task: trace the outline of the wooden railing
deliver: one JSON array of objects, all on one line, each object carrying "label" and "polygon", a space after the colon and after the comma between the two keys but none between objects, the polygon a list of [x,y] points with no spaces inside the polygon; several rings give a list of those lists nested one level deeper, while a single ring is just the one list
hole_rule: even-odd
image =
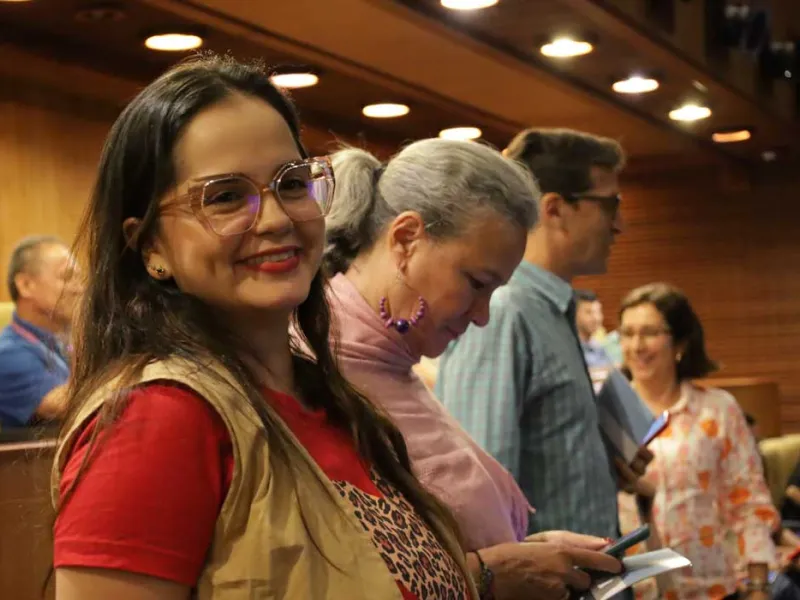
[{"label": "wooden railing", "polygon": [[52,512],[49,499],[49,476],[55,448],[55,440],[40,440],[24,442],[0,444],[0,597],[4,600],[45,600],[53,598],[52,587],[43,595],[43,584],[52,563]]},{"label": "wooden railing", "polygon": [[756,377],[715,378],[698,381],[702,385],[724,389],[734,396],[744,411],[756,419],[761,437],[776,437],[782,435],[781,408],[781,398],[778,384],[772,379]]}]

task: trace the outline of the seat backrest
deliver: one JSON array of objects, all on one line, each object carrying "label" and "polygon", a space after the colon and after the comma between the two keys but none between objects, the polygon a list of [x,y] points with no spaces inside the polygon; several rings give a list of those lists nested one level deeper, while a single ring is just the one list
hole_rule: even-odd
[{"label": "seat backrest", "polygon": [[776,506],[780,507],[783,501],[785,491],[789,479],[800,459],[800,434],[789,434],[783,436],[765,439],[760,442],[759,446],[765,462],[765,472],[767,483]]},{"label": "seat backrest", "polygon": [[12,316],[14,309],[14,304],[11,302],[0,302],[0,329],[6,327],[11,321]]}]

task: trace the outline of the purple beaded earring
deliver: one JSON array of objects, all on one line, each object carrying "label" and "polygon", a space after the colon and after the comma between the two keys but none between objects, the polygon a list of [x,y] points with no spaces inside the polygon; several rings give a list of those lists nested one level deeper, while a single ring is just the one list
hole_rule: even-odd
[{"label": "purple beaded earring", "polygon": [[397,332],[401,334],[405,334],[410,330],[411,326],[416,326],[425,316],[427,308],[427,303],[421,295],[418,300],[419,305],[417,311],[409,320],[405,319],[394,319],[389,313],[386,307],[387,298],[383,297],[380,302],[380,308],[379,313],[380,317],[383,321],[386,328],[394,327]]}]

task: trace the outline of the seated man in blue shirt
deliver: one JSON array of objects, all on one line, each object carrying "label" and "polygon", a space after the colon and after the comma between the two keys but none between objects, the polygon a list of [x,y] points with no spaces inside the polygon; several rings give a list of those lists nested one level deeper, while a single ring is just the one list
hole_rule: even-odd
[{"label": "seated man in blue shirt", "polygon": [[8,271],[8,289],[15,308],[11,324],[0,332],[0,427],[22,427],[37,421],[57,419],[63,414],[65,385],[69,376],[69,361],[64,343],[69,331],[74,310],[80,291],[72,255],[67,247],[55,237],[30,237],[19,243],[12,253]]},{"label": "seated man in blue shirt", "polygon": [[576,310],[576,327],[586,363],[589,369],[597,368],[608,369],[615,367],[612,360],[601,343],[593,339],[601,327],[603,322],[602,305],[595,293],[588,290],[575,290]]}]

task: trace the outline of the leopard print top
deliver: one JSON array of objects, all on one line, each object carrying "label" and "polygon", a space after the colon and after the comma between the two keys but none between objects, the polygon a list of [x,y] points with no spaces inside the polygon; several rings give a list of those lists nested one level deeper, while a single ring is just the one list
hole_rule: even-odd
[{"label": "leopard print top", "polygon": [[419,599],[454,600],[468,599],[469,595],[461,572],[455,561],[443,548],[433,533],[403,496],[378,474],[372,470],[371,477],[382,496],[373,496],[345,481],[333,481],[340,494],[353,505],[356,515],[364,528],[369,534],[395,580]]}]

